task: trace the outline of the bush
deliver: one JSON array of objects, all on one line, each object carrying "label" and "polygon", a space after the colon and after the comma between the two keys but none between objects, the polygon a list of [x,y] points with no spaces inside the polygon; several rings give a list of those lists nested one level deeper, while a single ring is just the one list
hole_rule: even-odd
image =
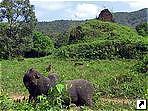
[{"label": "bush", "polygon": [[41,32],[35,32],[33,36],[33,47],[30,51],[26,52],[25,53],[25,57],[40,57],[45,56],[52,53],[53,49],[54,49],[54,45],[52,41],[48,36],[44,36]]},{"label": "bush", "polygon": [[94,59],[92,60],[99,59],[110,59],[118,57],[121,58],[131,59],[139,57],[139,56],[143,50],[140,47],[143,45],[138,45],[142,43],[138,43],[123,42],[119,41],[111,41],[108,40],[104,41],[96,41],[89,43],[83,43],[75,44],[67,46],[62,47],[56,50],[55,55],[61,57],[65,58],[69,58],[76,59],[74,58],[83,59]]},{"label": "bush", "polygon": [[76,42],[79,40],[81,40],[84,36],[83,32],[82,31],[82,27],[81,26],[77,26],[77,27],[72,29],[70,33],[69,40],[69,44]]},{"label": "bush", "polygon": [[133,69],[131,70],[136,71],[140,73],[147,73],[148,69],[148,55],[145,55],[142,60],[141,60],[131,68]]},{"label": "bush", "polygon": [[59,48],[60,47],[68,44],[68,37],[69,33],[67,32],[62,32],[64,33],[60,33],[56,35],[55,34],[53,38],[57,40],[53,40],[55,41],[55,48]]},{"label": "bush", "polygon": [[148,36],[148,23],[143,23],[138,25],[137,24],[136,29],[139,35],[146,36]]}]

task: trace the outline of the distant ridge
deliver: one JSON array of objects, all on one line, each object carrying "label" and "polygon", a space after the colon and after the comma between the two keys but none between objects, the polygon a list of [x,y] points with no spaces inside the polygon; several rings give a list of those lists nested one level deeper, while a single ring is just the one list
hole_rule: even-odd
[{"label": "distant ridge", "polygon": [[71,28],[69,27],[76,26],[77,26],[84,22],[85,21],[80,21],[66,20],[54,20],[56,21],[46,22],[38,22],[37,26],[37,30],[44,33],[44,34],[49,35],[53,35],[53,36],[60,33],[63,33],[69,30]]},{"label": "distant ridge", "polygon": [[148,22],[148,8],[145,8],[137,11],[131,12],[117,12],[113,14],[115,22],[120,23],[120,24],[129,26],[134,27],[142,23],[147,22]]}]

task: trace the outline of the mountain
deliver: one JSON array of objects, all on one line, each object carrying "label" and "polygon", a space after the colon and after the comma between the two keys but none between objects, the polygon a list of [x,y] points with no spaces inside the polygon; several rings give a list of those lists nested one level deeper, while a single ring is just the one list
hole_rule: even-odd
[{"label": "mountain", "polygon": [[129,26],[134,27],[142,23],[147,22],[148,22],[148,18],[147,14],[148,12],[148,8],[145,8],[137,11],[131,12],[117,12],[113,14],[114,18],[114,21],[123,25],[125,25]]},{"label": "mountain", "polygon": [[[38,22],[37,27],[37,31],[43,32],[44,34],[48,35],[52,35],[53,37],[60,33],[64,33],[69,30],[73,27],[77,26],[84,23],[86,21],[81,21],[65,20],[54,20],[56,21],[46,22]],[[114,21],[120,24],[129,26],[134,27],[137,25],[148,21],[147,12],[148,12],[148,8],[145,8],[137,11],[131,12],[119,12],[113,13],[114,19]]]}]

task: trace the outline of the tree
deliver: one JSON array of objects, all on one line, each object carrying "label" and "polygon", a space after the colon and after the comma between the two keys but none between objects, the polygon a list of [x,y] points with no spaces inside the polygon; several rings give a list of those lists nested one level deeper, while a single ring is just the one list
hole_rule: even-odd
[{"label": "tree", "polygon": [[52,53],[53,49],[54,49],[54,45],[52,40],[47,36],[44,35],[40,32],[34,32],[33,37],[33,46],[31,50],[26,52],[25,53],[25,57],[40,57],[45,56]]},{"label": "tree", "polygon": [[47,56],[47,54],[51,53],[52,49],[53,51],[54,45],[52,41],[48,36],[44,36],[41,32],[35,32],[33,38],[34,43],[33,41],[34,44],[33,47],[34,50],[40,52],[44,52]]},{"label": "tree", "polygon": [[30,4],[30,1],[28,0],[2,0],[2,2],[0,4],[0,22],[1,20],[0,27],[0,44],[1,48],[0,49],[1,51],[0,58],[9,58],[20,55],[23,55],[23,52],[27,50],[31,49],[33,41],[32,38],[32,34],[35,28],[36,22],[37,21],[35,15],[34,10],[34,6]]},{"label": "tree", "polygon": [[148,36],[148,23],[143,23],[138,25],[137,24],[136,29],[139,35],[146,36]]}]

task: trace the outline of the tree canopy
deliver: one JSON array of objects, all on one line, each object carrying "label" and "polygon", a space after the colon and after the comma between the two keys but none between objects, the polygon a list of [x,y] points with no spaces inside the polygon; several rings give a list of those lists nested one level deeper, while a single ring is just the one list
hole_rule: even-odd
[{"label": "tree canopy", "polygon": [[35,16],[34,7],[35,6],[31,5],[29,0],[2,0],[2,1],[0,4],[0,22],[1,20],[0,27],[0,47],[1,52],[0,54],[0,58],[10,58],[15,56],[22,55],[24,50],[29,50],[32,46],[33,41],[32,38],[32,32],[33,32],[35,28],[36,22],[37,21]]}]

